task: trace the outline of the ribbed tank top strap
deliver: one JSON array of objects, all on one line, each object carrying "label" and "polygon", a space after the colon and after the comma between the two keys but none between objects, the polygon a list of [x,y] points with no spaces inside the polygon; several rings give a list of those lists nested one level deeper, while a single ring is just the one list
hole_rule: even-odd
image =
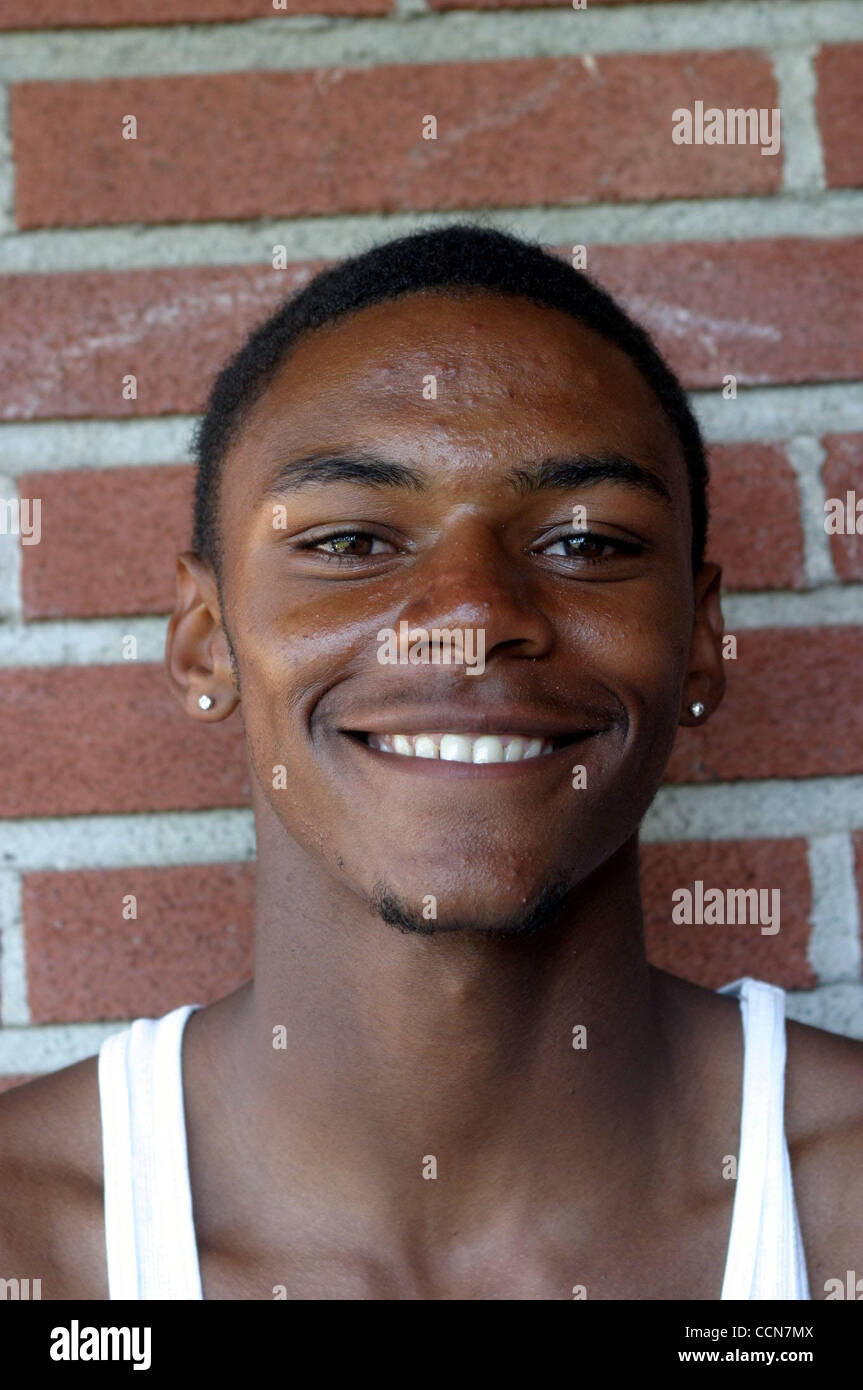
[{"label": "ribbed tank top strap", "polygon": [[740,1134],[735,1198],[721,1300],[785,1299],[797,1300],[810,1298],[803,1246],[794,1198],[792,1176],[784,1125],[785,1059],[785,994],[781,988],[745,977],[724,987],[720,992],[738,996],[742,1014],[744,1056]]},{"label": "ribbed tank top strap", "polygon": [[103,1156],[105,1229],[109,1298],[113,1300],[182,1300],[203,1299],[194,1226],[188,1162],[181,1061],[183,1032],[187,1019],[198,1005],[183,1005],[159,1019],[138,1019],[127,1029],[108,1037],[100,1048],[98,1067]]}]

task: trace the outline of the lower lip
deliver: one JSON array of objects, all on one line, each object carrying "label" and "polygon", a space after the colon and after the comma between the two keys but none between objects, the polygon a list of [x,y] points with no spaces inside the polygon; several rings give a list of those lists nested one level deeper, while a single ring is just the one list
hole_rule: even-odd
[{"label": "lower lip", "polygon": [[389,753],[376,749],[356,738],[343,733],[342,737],[360,751],[391,770],[424,776],[490,779],[509,778],[533,774],[553,768],[559,773],[561,762],[577,761],[580,751],[596,734],[588,733],[578,739],[551,752],[520,761],[480,764]]}]

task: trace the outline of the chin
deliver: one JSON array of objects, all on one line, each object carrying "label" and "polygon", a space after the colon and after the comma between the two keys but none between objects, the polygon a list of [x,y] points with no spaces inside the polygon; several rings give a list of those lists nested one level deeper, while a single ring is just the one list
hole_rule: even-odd
[{"label": "chin", "polygon": [[380,879],[376,882],[368,898],[369,910],[387,924],[404,933],[428,936],[437,935],[468,934],[500,938],[535,934],[554,920],[561,905],[571,890],[571,884],[557,875],[550,874],[541,884],[522,894],[513,893],[512,889],[502,898],[499,884],[490,884],[485,893],[474,888],[470,894],[438,897],[428,891],[409,895],[399,892],[389,880]]}]

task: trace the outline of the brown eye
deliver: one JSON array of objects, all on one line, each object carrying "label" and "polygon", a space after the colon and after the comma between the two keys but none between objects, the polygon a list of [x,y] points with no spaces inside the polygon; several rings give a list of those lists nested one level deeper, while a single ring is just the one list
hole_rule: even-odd
[{"label": "brown eye", "polygon": [[642,547],[638,542],[614,538],[594,532],[580,532],[558,537],[542,552],[546,555],[556,555],[571,559],[579,559],[589,562],[600,562],[613,559],[616,555],[631,555],[641,553]]},{"label": "brown eye", "polygon": [[362,533],[347,533],[325,539],[317,544],[316,548],[325,549],[325,553],[340,555],[352,554],[365,556],[371,552],[371,544],[375,538]]},{"label": "brown eye", "polygon": [[301,543],[297,548],[305,553],[318,556],[326,561],[343,562],[347,563],[368,558],[378,558],[394,551],[392,543],[370,532],[352,531],[332,532]]},{"label": "brown eye", "polygon": [[575,555],[585,558],[598,558],[609,548],[609,544],[605,539],[589,533],[585,533],[562,538],[563,542],[568,548],[568,555]]}]

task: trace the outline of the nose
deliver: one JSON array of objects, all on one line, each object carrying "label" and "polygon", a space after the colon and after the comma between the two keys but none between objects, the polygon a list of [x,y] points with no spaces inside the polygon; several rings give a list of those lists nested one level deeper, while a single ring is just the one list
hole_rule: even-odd
[{"label": "nose", "polygon": [[413,627],[474,629],[484,634],[486,664],[495,651],[505,648],[513,654],[535,658],[549,651],[554,639],[554,624],[536,603],[535,582],[529,571],[530,557],[515,555],[506,545],[499,525],[470,515],[452,524],[428,549],[412,573],[411,591],[398,616]]}]

